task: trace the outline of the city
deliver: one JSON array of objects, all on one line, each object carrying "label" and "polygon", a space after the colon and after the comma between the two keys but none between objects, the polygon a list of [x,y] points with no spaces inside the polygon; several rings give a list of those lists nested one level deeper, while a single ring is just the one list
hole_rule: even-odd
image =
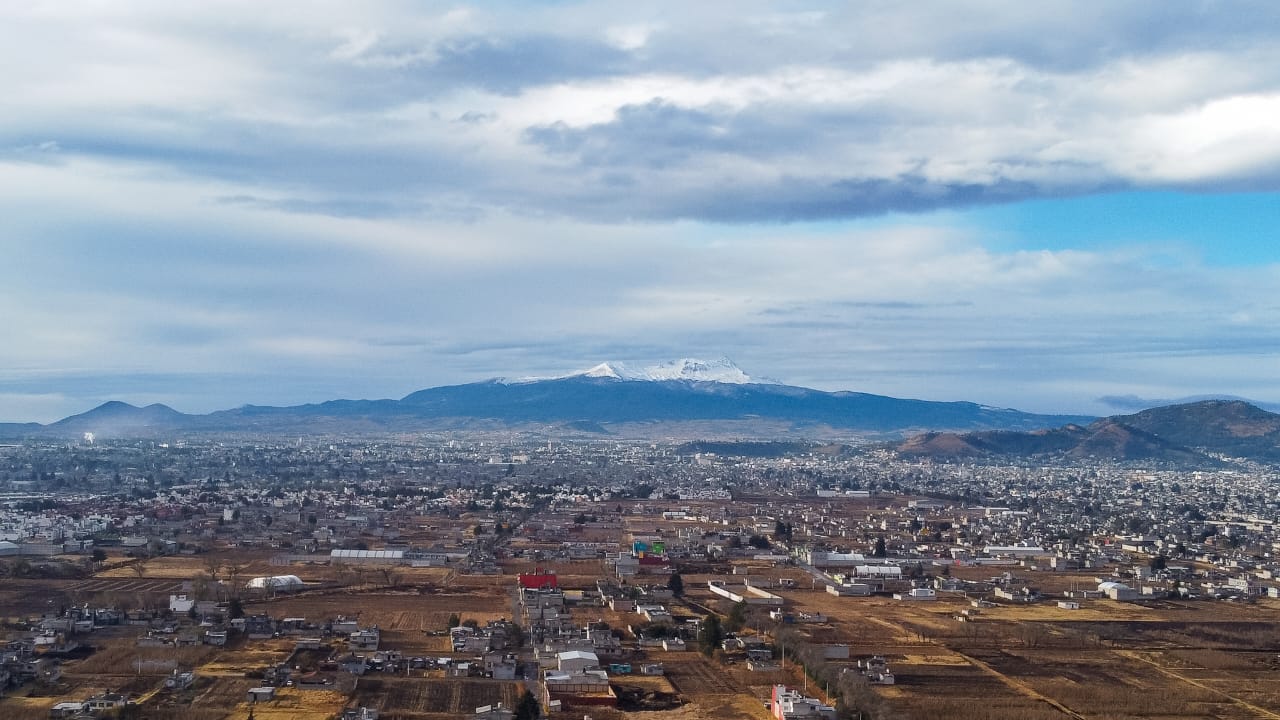
[{"label": "city", "polygon": [[1186,470],[1089,460],[1055,466],[942,462],[901,456],[890,447],[741,443],[531,442],[494,437],[405,437],[368,441],[153,439],[18,443],[0,448],[0,562],[6,641],[0,709],[13,718],[74,717],[110,711],[133,717],[257,717],[352,718],[514,717],[526,689],[541,710],[611,718],[642,710],[677,717],[832,717],[847,711],[870,717],[1138,717],[1165,702],[1167,716],[1274,711],[1276,700],[1252,686],[1280,666],[1280,577],[1275,530],[1277,469],[1261,465]]},{"label": "city", "polygon": [[1280,42],[1280,3],[1263,0],[1073,0],[765,1],[47,0],[0,3],[0,703],[0,720],[1280,720]]}]

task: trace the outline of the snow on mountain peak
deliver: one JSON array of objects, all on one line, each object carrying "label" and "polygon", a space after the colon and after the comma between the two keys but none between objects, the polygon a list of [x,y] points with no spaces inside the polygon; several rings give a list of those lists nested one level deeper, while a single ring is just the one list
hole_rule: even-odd
[{"label": "snow on mountain peak", "polygon": [[743,384],[755,381],[727,358],[723,357],[717,360],[709,361],[687,358],[663,363],[645,368],[645,379],[654,380],[691,380]]},{"label": "snow on mountain peak", "polygon": [[607,361],[585,370],[555,377],[526,377],[513,381],[517,383],[534,382],[541,380],[571,378],[575,377],[610,378],[627,381],[662,381],[681,380],[735,384],[777,384],[776,381],[749,376],[726,357],[710,361],[693,358],[685,358],[642,367],[634,367],[626,363]]},{"label": "snow on mountain peak", "polygon": [[684,358],[643,367],[631,367],[624,363],[612,362],[605,362],[587,370],[567,377],[609,377],[622,380],[639,381],[656,381],[683,380],[740,384],[747,384],[773,381],[754,379],[725,357],[710,361],[693,358]]},{"label": "snow on mountain peak", "polygon": [[610,377],[619,379],[623,379],[623,375],[609,362],[603,362],[583,372],[571,374],[567,377],[579,376],[590,377]]}]

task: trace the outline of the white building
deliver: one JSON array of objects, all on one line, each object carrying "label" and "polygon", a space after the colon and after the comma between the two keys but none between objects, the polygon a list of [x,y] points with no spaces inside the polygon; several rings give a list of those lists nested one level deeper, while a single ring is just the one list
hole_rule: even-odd
[{"label": "white building", "polygon": [[282,575],[278,576],[271,576],[257,577],[252,579],[246,584],[246,588],[251,589],[271,589],[277,591],[289,591],[301,589],[306,585],[302,581],[297,575]]},{"label": "white building", "polygon": [[835,708],[824,704],[817,699],[803,696],[802,694],[783,685],[774,685],[772,691],[771,710],[775,720],[833,720],[838,716]]},{"label": "white building", "polygon": [[599,658],[594,652],[579,650],[572,650],[558,653],[557,658],[557,668],[562,672],[576,672],[599,667]]}]

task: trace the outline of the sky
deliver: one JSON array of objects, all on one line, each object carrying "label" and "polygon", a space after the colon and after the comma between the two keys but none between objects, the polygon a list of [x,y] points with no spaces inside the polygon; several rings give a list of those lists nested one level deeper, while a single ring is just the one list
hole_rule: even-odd
[{"label": "sky", "polygon": [[1105,414],[1149,401],[1218,393],[1280,402],[1280,42],[1280,5],[1268,2],[751,2],[327,2],[52,0],[0,4],[0,420],[48,422],[110,400],[165,403],[186,412],[343,398],[399,397],[421,388],[505,376],[557,375],[604,362],[729,356],[748,373],[799,385],[1056,412]]}]

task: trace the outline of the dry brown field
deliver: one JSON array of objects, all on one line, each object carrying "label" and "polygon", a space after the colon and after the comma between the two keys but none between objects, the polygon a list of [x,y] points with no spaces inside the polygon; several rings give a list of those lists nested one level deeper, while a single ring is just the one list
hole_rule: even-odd
[{"label": "dry brown field", "polygon": [[71,594],[68,589],[80,581],[74,580],[42,580],[22,578],[5,578],[0,583],[0,619],[24,618],[56,610],[71,603]]},{"label": "dry brown field", "polygon": [[460,717],[473,712],[478,707],[502,702],[508,707],[514,707],[524,689],[521,682],[478,679],[427,679],[407,678],[388,675],[366,675],[358,680],[353,704],[376,708],[380,713],[380,717],[389,720],[437,720]]},{"label": "dry brown field", "polygon": [[[751,574],[795,579],[799,587],[779,590],[790,610],[825,614],[829,622],[793,626],[827,642],[848,644],[853,658],[883,654],[896,676],[896,685],[875,688],[898,720],[1050,720],[1140,720],[1280,718],[1280,601],[1263,600],[1251,605],[1217,602],[1085,600],[1079,610],[1058,609],[1052,602],[984,608],[974,622],[958,623],[954,616],[971,606],[961,594],[943,594],[937,602],[898,602],[886,597],[840,598],[813,589],[812,577],[796,567],[770,568],[753,561],[735,561]],[[268,550],[220,550],[211,558],[240,568],[239,577],[293,573],[315,583],[359,583],[347,588],[319,587],[294,595],[246,600],[245,611],[322,620],[342,614],[383,629],[383,646],[412,655],[453,655],[444,631],[451,613],[479,622],[511,617],[515,574],[540,566],[557,571],[562,588],[592,588],[606,570],[599,560],[541,563],[523,559],[503,561],[501,576],[466,575],[439,568],[395,568],[395,586],[386,588],[375,567],[352,572],[322,565],[272,566]],[[2,720],[42,720],[53,703],[111,689],[140,695],[149,720],[238,720],[249,715],[244,693],[258,682],[244,675],[287,659],[293,640],[241,641],[228,648],[146,649],[134,646],[140,628],[117,628],[89,636],[98,651],[86,659],[65,662],[62,682],[37,696],[0,698]],[[282,689],[280,699],[252,708],[259,720],[327,720],[343,706],[364,703],[381,709],[386,720],[445,720],[499,700],[514,706],[522,690],[521,683],[425,676],[415,669],[412,677],[377,675],[361,677],[353,696],[331,692]],[[697,654],[656,652],[645,658],[666,664],[666,678],[617,677],[617,685],[679,695],[681,708],[630,713],[593,708],[588,713],[597,720],[768,719],[765,703],[772,683],[804,684],[793,663],[781,671],[758,673]],[[0,615],[21,618],[94,597],[163,598],[190,578],[209,571],[209,556],[156,558],[143,562],[141,576],[129,565],[119,565],[82,580],[7,580],[0,587]],[[684,573],[688,602],[671,604],[676,615],[729,610],[729,604],[707,591],[706,582],[723,574]],[[157,692],[166,671],[158,666],[133,667],[133,660],[172,660],[201,674],[196,687],[186,695]],[[1096,584],[1091,573],[1033,573],[1023,568],[1006,568],[1027,584],[1051,593]],[[580,606],[572,612],[579,622],[602,620],[617,628],[640,621],[640,615]],[[627,528],[670,531],[689,523],[627,517]],[[957,576],[986,580],[1005,568],[955,568]],[[772,628],[762,611],[753,611],[748,627]],[[639,576],[630,584],[666,584],[666,575]],[[448,535],[436,521],[437,530],[420,529],[414,536]],[[590,533],[612,541],[623,532]],[[581,710],[561,715],[578,720]]]},{"label": "dry brown field", "polygon": [[826,614],[854,655],[884,654],[896,676],[896,685],[876,689],[903,717],[1002,720],[1075,717],[1102,720],[1131,720],[1158,718],[1280,718],[1280,695],[1273,680],[1280,671],[1280,610],[1270,601],[1248,606],[1219,603],[1164,601],[1137,604],[1087,600],[1081,610],[1061,610],[1051,603],[983,609],[975,622],[959,623],[953,617],[968,605],[963,598],[943,596],[938,602],[902,602],[883,597],[842,598],[806,590],[782,590],[794,608]]},{"label": "dry brown field", "polygon": [[358,618],[362,625],[377,625],[382,632],[382,646],[400,650],[409,655],[450,654],[451,648],[447,637],[431,634],[447,630],[450,615],[456,613],[461,621],[475,620],[482,625],[491,620],[512,617],[511,579],[507,578],[506,585],[466,589],[457,586],[451,591],[422,593],[406,590],[371,589],[357,592],[339,590],[331,592],[280,596],[270,601],[250,602],[245,604],[246,612],[267,612],[275,616],[305,617],[314,621],[320,621],[340,615]]}]

